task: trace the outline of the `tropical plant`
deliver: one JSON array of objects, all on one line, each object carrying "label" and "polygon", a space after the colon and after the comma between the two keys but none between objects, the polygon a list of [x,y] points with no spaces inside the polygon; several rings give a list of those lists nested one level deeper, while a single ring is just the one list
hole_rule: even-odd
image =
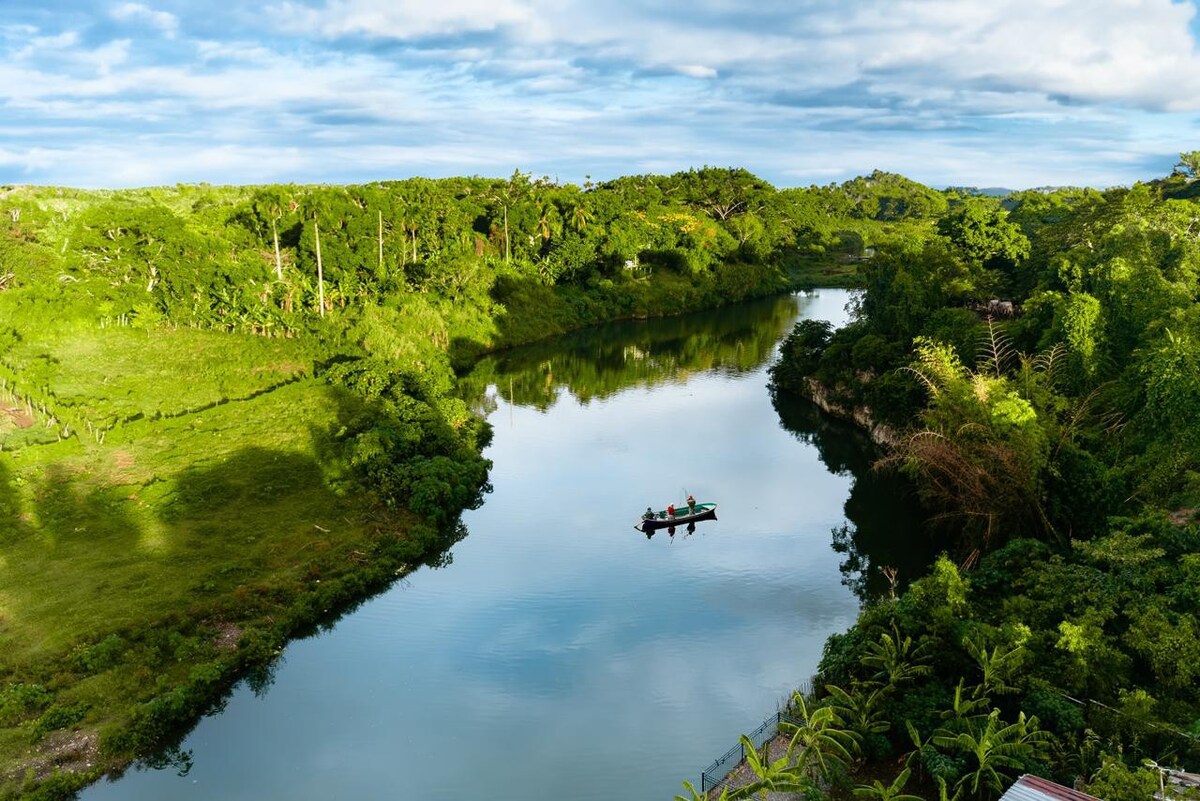
[{"label": "tropical plant", "polygon": [[981,682],[973,689],[973,697],[979,699],[994,693],[1003,694],[1016,692],[1019,688],[1010,684],[1020,667],[1020,661],[1025,649],[1020,645],[1005,651],[998,645],[989,651],[981,640],[968,639],[965,644],[966,650],[979,667],[982,674]]},{"label": "tropical plant", "polygon": [[885,715],[882,707],[890,691],[888,687],[871,687],[861,686],[848,691],[831,684],[826,684],[825,688],[832,700],[831,705],[844,725],[848,726],[861,740],[871,735],[886,732],[891,726]]},{"label": "tropical plant", "polygon": [[968,767],[968,772],[959,779],[954,789],[968,789],[971,794],[980,799],[1000,794],[1012,778],[1011,773],[1023,770],[1032,762],[1043,756],[1053,739],[1051,734],[1040,729],[1036,717],[1026,718],[1022,711],[1015,723],[1008,724],[1000,719],[1000,710],[995,709],[982,721],[967,718],[965,731],[954,733],[943,730],[933,735],[934,745],[965,754],[972,762]]},{"label": "tropical plant", "polygon": [[924,643],[915,647],[911,636],[901,634],[894,621],[891,633],[881,632],[879,640],[866,644],[867,652],[860,659],[861,664],[876,671],[871,677],[871,681],[879,683],[889,688],[897,688],[916,679],[930,674],[933,670],[928,664],[928,646]]},{"label": "tropical plant", "polygon": [[879,801],[923,801],[919,796],[903,793],[903,789],[911,774],[911,768],[905,767],[890,784],[886,785],[877,779],[870,785],[861,785],[853,790],[854,796]]},{"label": "tropical plant", "polygon": [[792,710],[800,722],[796,724],[785,722],[780,727],[794,729],[788,748],[796,754],[796,763],[801,774],[815,781],[829,781],[836,770],[843,770],[848,766],[859,749],[860,737],[855,731],[848,730],[834,707],[827,705],[810,709],[802,694],[796,691],[792,699]]},{"label": "tropical plant", "polygon": [[[802,774],[795,760],[793,747],[790,743],[782,755],[772,761],[770,757],[770,740],[758,749],[747,736],[741,735],[739,739],[747,768],[755,778],[734,788],[727,784],[722,786],[721,793],[716,801],[735,801],[759,797],[766,799],[768,793],[803,793],[813,786],[811,780]],[[684,781],[683,786],[689,793],[689,797],[675,796],[676,801],[708,801],[708,791],[700,794],[689,781]]]},{"label": "tropical plant", "polygon": [[965,692],[964,680],[960,679],[955,689],[952,706],[941,713],[941,719],[949,721],[954,721],[961,725],[965,725],[967,721],[983,717],[978,711],[982,709],[986,711],[991,699],[973,694],[969,696]]}]

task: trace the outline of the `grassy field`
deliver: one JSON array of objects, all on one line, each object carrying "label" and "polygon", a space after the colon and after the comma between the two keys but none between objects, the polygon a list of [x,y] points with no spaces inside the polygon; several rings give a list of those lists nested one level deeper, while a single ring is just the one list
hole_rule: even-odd
[{"label": "grassy field", "polygon": [[[57,766],[70,771],[68,787],[123,763],[135,751],[197,713],[250,664],[267,662],[283,639],[336,605],[361,595],[363,583],[373,580],[363,565],[377,559],[382,570],[404,552],[419,559],[427,544],[396,550],[410,521],[380,518],[371,497],[340,497],[332,491],[322,456],[340,422],[354,413],[357,401],[310,376],[313,359],[294,342],[185,330],[147,333],[126,329],[58,330],[4,354],[3,363],[26,367],[30,359],[43,359],[49,403],[45,414],[12,403],[0,435],[0,632],[0,797],[16,793],[27,780],[48,777]],[[105,438],[66,436],[43,419],[74,411],[110,422]],[[145,723],[147,703],[188,687],[200,688],[157,729]]]},{"label": "grassy field", "polygon": [[34,330],[0,353],[0,377],[38,408],[45,408],[66,425],[85,430],[97,442],[113,426],[141,418],[169,417],[252,396],[311,373],[314,355],[299,339],[275,339],[194,329],[144,330],[118,326],[102,327],[85,322]]}]

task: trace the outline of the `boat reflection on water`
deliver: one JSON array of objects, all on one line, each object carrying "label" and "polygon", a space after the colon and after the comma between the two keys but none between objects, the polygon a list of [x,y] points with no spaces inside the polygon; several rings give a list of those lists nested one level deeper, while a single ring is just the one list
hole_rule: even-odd
[{"label": "boat reflection on water", "polygon": [[674,506],[658,512],[647,509],[641,520],[634,524],[634,528],[646,535],[647,541],[655,532],[666,528],[668,536],[674,537],[677,526],[686,524],[689,534],[696,529],[697,520],[716,520],[716,504],[697,504],[693,502],[689,505],[680,504],[679,507]]},{"label": "boat reflection on water", "polygon": [[[687,522],[685,537],[695,532],[696,528],[695,521]],[[666,528],[669,538],[673,540],[676,532],[676,526],[671,525]],[[662,529],[651,528],[644,531],[647,539],[651,539],[657,531]]]},{"label": "boat reflection on water", "polygon": [[672,505],[666,510],[655,512],[648,508],[639,521],[634,524],[634,528],[649,535],[656,530],[664,528],[673,529],[677,526],[686,523],[690,525],[702,520],[716,520],[717,503],[695,503],[693,499],[688,499],[693,502],[688,504]]}]

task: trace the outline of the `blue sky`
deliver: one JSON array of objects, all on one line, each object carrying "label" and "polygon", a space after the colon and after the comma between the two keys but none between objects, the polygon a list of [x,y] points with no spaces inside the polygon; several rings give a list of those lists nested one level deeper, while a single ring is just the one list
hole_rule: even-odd
[{"label": "blue sky", "polygon": [[1200,0],[650,0],[261,0],[257,2],[0,0],[0,182],[115,187],[176,183],[355,182],[413,176],[508,175],[515,169],[572,182],[709,165],[745,167],[781,187],[829,183],[883,168],[935,186],[1123,185],[1169,173],[1180,151],[1200,149]]}]

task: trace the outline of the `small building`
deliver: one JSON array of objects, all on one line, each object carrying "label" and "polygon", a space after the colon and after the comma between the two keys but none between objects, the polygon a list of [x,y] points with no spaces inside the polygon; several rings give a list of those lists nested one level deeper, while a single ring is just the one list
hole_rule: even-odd
[{"label": "small building", "polygon": [[1160,779],[1160,791],[1153,797],[1159,801],[1172,801],[1179,798],[1195,798],[1200,797],[1200,774],[1186,772],[1181,770],[1158,767]]},{"label": "small building", "polygon": [[1101,801],[1096,797],[1030,774],[1024,774],[1001,796],[1000,801]]}]

